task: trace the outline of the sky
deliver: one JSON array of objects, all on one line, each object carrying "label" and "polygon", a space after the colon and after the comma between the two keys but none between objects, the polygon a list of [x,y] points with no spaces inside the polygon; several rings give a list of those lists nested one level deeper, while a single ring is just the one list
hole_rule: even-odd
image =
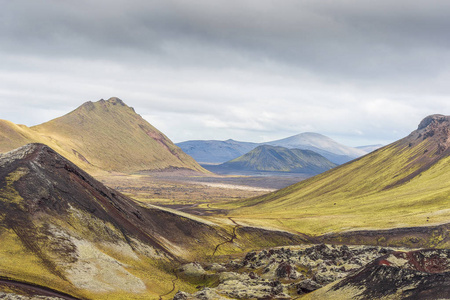
[{"label": "sky", "polygon": [[450,0],[376,0],[280,0],[276,1],[262,0],[169,0],[159,1],[137,0],[0,0],[0,118],[31,126],[65,114],[86,102],[118,97],[175,142],[196,139],[230,139],[258,142],[280,139],[303,132],[318,132],[349,146],[390,143],[405,136],[415,129],[423,118],[431,114],[450,114]]}]

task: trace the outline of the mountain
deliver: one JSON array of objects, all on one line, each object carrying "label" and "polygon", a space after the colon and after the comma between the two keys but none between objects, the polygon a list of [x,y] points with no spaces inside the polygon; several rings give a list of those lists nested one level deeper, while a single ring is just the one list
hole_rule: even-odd
[{"label": "mountain", "polygon": [[260,144],[248,142],[241,142],[230,139],[225,141],[211,140],[195,140],[178,143],[176,145],[182,149],[187,154],[193,157],[197,162],[204,163],[222,163],[236,158],[256,148]]},{"label": "mountain", "polygon": [[367,153],[373,152],[374,151],[384,146],[381,144],[376,144],[374,145],[369,145],[354,147],[357,149],[359,149],[365,151]]},{"label": "mountain", "polygon": [[123,299],[126,294],[156,293],[170,290],[169,285],[157,280],[158,276],[170,282],[171,275],[158,268],[158,264],[166,264],[174,259],[189,258],[196,252],[212,251],[216,243],[223,240],[222,235],[227,233],[216,226],[159,209],[139,206],[132,200],[105,186],[48,147],[42,144],[30,144],[0,156],[0,212],[0,275],[5,277],[46,286],[84,298],[94,298]]},{"label": "mountain", "polygon": [[[406,137],[347,164],[335,168],[309,179],[267,195],[244,201],[227,204],[226,208],[230,209],[229,216],[236,220],[243,219],[252,224],[264,224],[288,230],[294,230],[315,235],[353,230],[390,228],[437,225],[448,222],[448,198],[450,194],[450,116],[433,115],[424,119],[415,131]],[[434,247],[443,247],[450,244],[449,234],[436,232],[434,243],[430,241]]]},{"label": "mountain", "polygon": [[311,150],[320,154],[332,162],[338,164],[342,164],[366,154],[367,152],[340,144],[328,137],[317,133],[306,132],[286,138],[265,143],[266,144],[274,146],[279,146],[291,149]]},{"label": "mountain", "polygon": [[[272,231],[238,225],[227,219],[230,225],[223,222],[219,225],[193,216],[150,205],[140,204],[103,184],[44,144],[29,144],[0,156],[0,291],[18,290],[45,291],[64,299],[157,299],[175,292],[176,276],[172,271],[182,263],[208,257],[216,253],[229,253],[238,252],[260,244],[269,245],[295,244],[307,241],[306,237],[278,231]],[[195,291],[194,287],[186,281],[177,280],[176,287],[184,290]]]},{"label": "mountain", "polygon": [[29,128],[22,125],[16,125],[7,121],[0,122],[2,133],[0,137],[0,151],[7,151],[27,143],[37,142],[46,144],[87,170],[99,170],[125,172],[134,172],[144,170],[158,170],[172,168],[184,168],[199,171],[205,171],[197,162],[172,143],[166,136],[151,125],[118,98],[111,98],[107,100],[100,100],[96,102],[87,102],[68,114],[40,125]]},{"label": "mountain", "polygon": [[302,133],[283,139],[269,142],[259,143],[240,142],[232,140],[220,141],[213,140],[209,141],[197,140],[183,142],[175,144],[186,153],[192,156],[196,161],[204,163],[223,163],[243,155],[261,145],[267,145],[284,147],[290,149],[311,150],[323,156],[335,164],[342,164],[368,153],[363,150],[350,147],[340,144],[328,137],[317,133]]},{"label": "mountain", "polygon": [[292,172],[312,174],[317,174],[330,169],[336,166],[324,157],[312,151],[307,150],[291,149],[266,145],[261,145],[244,155],[225,163],[221,164],[220,167],[228,169],[250,171],[288,172]]}]

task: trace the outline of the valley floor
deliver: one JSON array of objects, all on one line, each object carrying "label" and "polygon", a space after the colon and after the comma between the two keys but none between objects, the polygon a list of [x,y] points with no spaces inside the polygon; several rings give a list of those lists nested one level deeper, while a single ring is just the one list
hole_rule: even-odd
[{"label": "valley floor", "polygon": [[262,173],[258,174],[254,173],[249,175],[225,175],[207,174],[185,170],[176,170],[174,171],[148,172],[133,175],[117,174],[119,173],[103,174],[95,177],[107,186],[111,187],[136,200],[157,205],[167,206],[183,210],[193,206],[201,206],[201,204],[210,204],[250,198],[263,195],[296,183],[308,178],[308,175],[295,173],[287,174]]}]

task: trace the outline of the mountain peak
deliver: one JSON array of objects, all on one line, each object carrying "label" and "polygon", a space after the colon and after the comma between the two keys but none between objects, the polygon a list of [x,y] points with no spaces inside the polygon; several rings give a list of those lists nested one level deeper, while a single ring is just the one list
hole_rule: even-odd
[{"label": "mountain peak", "polygon": [[418,127],[418,130],[427,129],[425,128],[431,127],[435,128],[438,126],[443,126],[447,127],[450,123],[450,116],[446,116],[439,114],[436,114],[428,116],[421,121]]},{"label": "mountain peak", "polygon": [[4,153],[0,153],[0,167],[19,159],[22,159],[26,157],[31,156],[36,157],[39,153],[43,151],[47,148],[51,150],[51,148],[43,144],[37,143],[30,143],[23,146],[8,152]]},{"label": "mountain peak", "polygon": [[111,108],[118,107],[116,108],[122,107],[130,109],[134,112],[134,109],[125,104],[120,98],[116,97],[112,97],[107,100],[101,99],[95,102],[90,101],[86,102],[79,107],[83,108],[87,110],[87,111],[91,111],[97,108],[102,108],[100,109],[108,110]]},{"label": "mountain peak", "polygon": [[447,116],[439,114],[436,114],[425,117],[420,123],[417,130],[412,133],[408,138],[413,145],[420,143],[425,140],[428,140],[433,142],[430,146],[436,146],[438,151],[436,152],[439,154],[443,152],[450,147],[450,116]]},{"label": "mountain peak", "polygon": [[117,97],[113,97],[109,98],[106,102],[107,102],[113,105],[117,105],[126,106],[126,105],[122,100]]}]

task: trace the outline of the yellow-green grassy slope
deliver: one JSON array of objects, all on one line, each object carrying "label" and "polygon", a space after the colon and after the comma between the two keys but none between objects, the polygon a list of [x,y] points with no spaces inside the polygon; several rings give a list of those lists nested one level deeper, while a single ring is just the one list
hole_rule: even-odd
[{"label": "yellow-green grassy slope", "polygon": [[204,172],[205,170],[192,158],[184,153],[180,148],[176,146],[162,133],[146,121],[131,108],[126,105],[118,98],[111,98],[107,100],[100,100],[96,102],[88,102],[68,114],[37,126],[31,127],[32,130],[44,136],[49,136],[58,141],[58,145],[66,151],[74,153],[77,157],[77,161],[82,161],[100,169],[109,171],[130,172],[145,170],[159,170],[169,168],[185,168]]},{"label": "yellow-green grassy slope", "polygon": [[321,155],[309,150],[291,149],[267,145],[261,145],[249,152],[237,158],[222,164],[221,166],[233,169],[245,170],[262,171],[289,172],[296,172],[317,174],[337,166]]},{"label": "yellow-green grassy slope", "polygon": [[226,205],[235,220],[257,225],[270,226],[316,235],[331,232],[338,232],[359,229],[375,229],[427,225],[450,222],[450,209],[448,205],[450,196],[450,159],[449,155],[450,127],[449,117],[434,115],[423,120],[418,129],[405,138],[361,158],[299,183],[273,193],[264,196]]},{"label": "yellow-green grassy slope", "polygon": [[42,143],[47,145],[68,159],[75,162],[80,167],[88,171],[92,171],[101,172],[96,168],[80,158],[79,154],[68,147],[61,147],[65,144],[48,135],[43,135],[35,131],[24,125],[19,125],[6,120],[0,120],[0,153],[4,153],[25,145],[31,143]]}]

